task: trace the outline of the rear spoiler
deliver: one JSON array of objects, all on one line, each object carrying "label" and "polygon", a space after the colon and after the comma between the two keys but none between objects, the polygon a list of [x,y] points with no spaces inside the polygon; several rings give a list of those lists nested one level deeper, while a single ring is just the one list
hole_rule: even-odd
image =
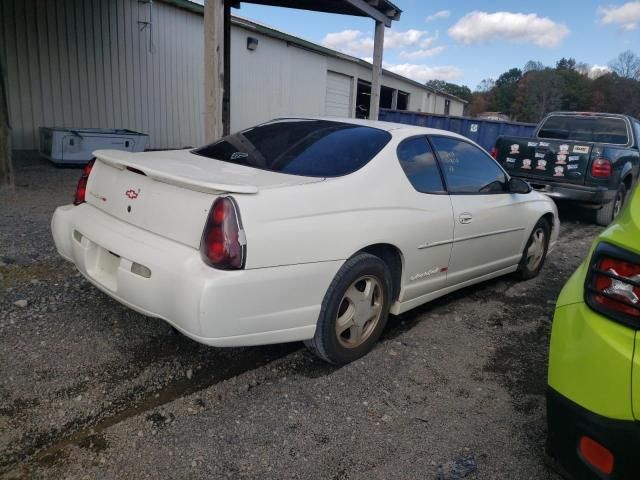
[{"label": "rear spoiler", "polygon": [[157,170],[149,166],[145,163],[137,162],[135,154],[118,150],[99,150],[94,152],[96,159],[104,163],[121,170],[128,169],[133,169],[136,173],[141,173],[157,181],[200,192],[217,194],[222,193],[233,193],[254,194],[258,192],[258,187],[254,185],[224,183],[216,181],[208,181],[190,177],[187,175],[179,175],[164,171]]}]

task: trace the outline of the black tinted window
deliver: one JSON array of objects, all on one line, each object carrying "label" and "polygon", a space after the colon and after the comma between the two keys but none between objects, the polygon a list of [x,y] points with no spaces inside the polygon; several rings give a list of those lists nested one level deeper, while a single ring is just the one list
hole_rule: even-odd
[{"label": "black tinted window", "polygon": [[440,159],[448,190],[451,193],[504,193],[506,178],[505,174],[495,161],[479,148],[467,142],[447,137],[436,137],[431,139]]},{"label": "black tinted window", "polygon": [[628,143],[627,129],[625,121],[620,118],[616,118],[592,116],[581,116],[553,115],[546,120],[538,133],[538,137],[542,138],[606,143],[619,144],[623,145]]},{"label": "black tinted window", "polygon": [[391,137],[388,132],[374,128],[332,121],[292,119],[275,121],[254,127],[223,138],[214,143],[194,150],[194,153],[214,159],[271,171],[307,176],[328,177],[340,176],[356,171],[367,163],[387,144]]},{"label": "black tinted window", "polygon": [[397,149],[397,153],[401,166],[410,182],[417,191],[424,193],[443,193],[444,189],[434,154],[428,142],[425,137],[417,137],[403,141]]}]

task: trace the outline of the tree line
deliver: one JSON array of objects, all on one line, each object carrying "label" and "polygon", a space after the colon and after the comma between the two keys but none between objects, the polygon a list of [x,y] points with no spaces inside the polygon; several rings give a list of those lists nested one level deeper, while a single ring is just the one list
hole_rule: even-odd
[{"label": "tree line", "polygon": [[486,112],[499,112],[508,116],[511,120],[536,123],[548,112],[557,110],[580,111],[593,111],[625,114],[640,118],[640,57],[630,50],[623,52],[610,62],[607,69],[594,69],[582,62],[578,62],[573,58],[561,58],[554,67],[545,66],[541,62],[529,61],[521,68],[512,68],[502,74],[496,79],[484,79],[474,91],[463,85],[458,85],[438,80],[426,81],[427,86],[455,95],[468,101],[467,114],[473,116]]}]

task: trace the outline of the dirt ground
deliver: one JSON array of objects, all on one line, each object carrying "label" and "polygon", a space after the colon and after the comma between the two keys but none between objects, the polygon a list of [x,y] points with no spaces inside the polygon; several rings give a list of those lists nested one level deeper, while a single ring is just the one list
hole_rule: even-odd
[{"label": "dirt ground", "polygon": [[143,478],[214,479],[221,478],[292,479],[456,479],[518,479],[558,479],[544,462],[546,361],[552,311],[561,287],[585,255],[599,229],[570,209],[562,209],[560,242],[537,279],[520,283],[510,276],[469,288],[392,319],[382,341],[362,360],[337,369],[321,363],[298,343],[254,348],[218,349],[202,346],[172,331],[165,323],[131,312],[91,286],[56,254],[48,227],[54,207],[71,201],[79,170],[54,168],[38,159],[19,162],[16,190],[0,192],[0,478],[100,479]]}]

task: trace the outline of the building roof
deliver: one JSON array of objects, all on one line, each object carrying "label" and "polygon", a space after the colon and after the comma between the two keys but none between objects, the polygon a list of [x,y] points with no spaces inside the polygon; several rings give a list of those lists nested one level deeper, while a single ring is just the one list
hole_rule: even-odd
[{"label": "building roof", "polygon": [[[364,60],[323,46],[254,21],[238,16],[232,16],[231,21],[233,25],[293,44],[319,53],[359,64],[367,68],[372,68],[372,64]],[[465,104],[469,102],[454,95],[429,87],[424,84],[383,68],[383,75],[404,81],[424,90]],[[203,4],[205,0],[160,0],[167,3],[202,14],[204,10]],[[323,0],[312,2],[305,0],[282,0],[282,3],[288,3],[292,7],[304,9],[302,5],[313,3],[334,4],[335,9],[339,8],[335,4],[350,3],[346,0]],[[380,9],[385,5],[389,10],[389,14],[393,9],[397,10],[397,19],[402,11],[389,1],[385,0],[380,0],[376,3]],[[274,1],[260,0],[247,0],[246,3],[274,4]],[[336,13],[347,13],[334,10],[330,10],[328,4],[325,11]],[[353,15],[359,14],[349,13]]]}]

